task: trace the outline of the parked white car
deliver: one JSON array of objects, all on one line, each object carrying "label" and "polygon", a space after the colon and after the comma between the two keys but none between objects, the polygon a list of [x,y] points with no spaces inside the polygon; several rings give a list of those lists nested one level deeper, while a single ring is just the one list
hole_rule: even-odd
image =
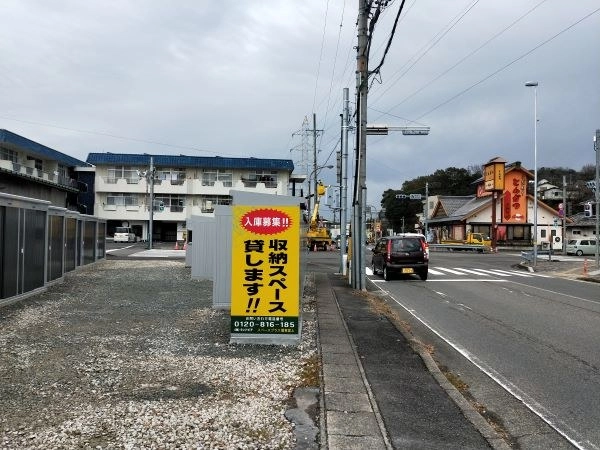
[{"label": "parked white car", "polygon": [[597,242],[594,238],[581,238],[567,241],[566,250],[567,255],[575,255],[579,256],[588,255],[595,255]]},{"label": "parked white car", "polygon": [[116,227],[113,239],[115,243],[116,242],[136,242],[136,237],[131,228],[129,227]]}]

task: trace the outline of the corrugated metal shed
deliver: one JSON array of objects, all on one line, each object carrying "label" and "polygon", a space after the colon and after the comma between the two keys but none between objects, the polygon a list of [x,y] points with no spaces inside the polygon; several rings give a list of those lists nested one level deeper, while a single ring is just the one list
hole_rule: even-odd
[{"label": "corrugated metal shed", "polygon": [[150,163],[150,157],[153,156],[153,162],[156,167],[167,167],[171,168],[186,167],[192,167],[222,169],[251,169],[274,170],[286,170],[291,173],[294,168],[293,160],[280,159],[242,158],[218,157],[205,157],[165,155],[133,154],[101,153],[90,153],[87,158],[87,162],[94,165],[115,165],[138,166],[148,166]]},{"label": "corrugated metal shed", "polygon": [[35,156],[39,156],[40,159],[45,159],[57,161],[61,164],[70,167],[75,167],[79,166],[88,167],[89,164],[31,140],[19,135],[4,129],[0,129],[0,144],[6,144],[10,148],[11,146],[16,150],[26,151],[28,153]]}]

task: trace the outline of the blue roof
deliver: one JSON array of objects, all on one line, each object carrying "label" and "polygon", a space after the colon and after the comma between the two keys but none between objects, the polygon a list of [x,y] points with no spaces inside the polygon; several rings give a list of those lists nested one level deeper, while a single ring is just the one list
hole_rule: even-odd
[{"label": "blue roof", "polygon": [[89,166],[89,164],[53,149],[14,133],[4,129],[0,129],[0,142],[14,146],[21,150],[44,159],[52,160],[69,167],[84,166],[84,167]]},{"label": "blue roof", "polygon": [[294,168],[293,161],[288,159],[237,158],[215,156],[211,157],[163,155],[135,154],[99,153],[90,153],[87,158],[87,162],[94,165],[113,165],[136,166],[140,167],[149,166],[151,155],[153,158],[153,164],[158,167],[167,167],[171,168],[186,167],[195,167],[219,169],[247,169],[270,170],[286,170],[291,173]]}]

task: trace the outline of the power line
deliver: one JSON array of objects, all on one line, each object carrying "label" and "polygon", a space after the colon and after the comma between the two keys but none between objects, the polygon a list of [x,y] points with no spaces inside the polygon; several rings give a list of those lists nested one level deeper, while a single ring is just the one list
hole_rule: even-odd
[{"label": "power line", "polygon": [[523,54],[498,69],[470,86],[464,89],[455,95],[416,118],[415,120],[419,120],[459,97],[506,69],[556,38],[577,25],[600,11],[600,7],[575,22],[569,26],[542,42]]},{"label": "power line", "polygon": [[379,74],[380,70],[383,65],[388,52],[391,46],[398,22],[406,0],[402,0],[396,16],[394,22],[390,35],[380,62],[372,72],[374,74]]},{"label": "power line", "polygon": [[137,138],[123,136],[102,132],[78,129],[38,122],[12,118],[4,116],[0,116],[0,118],[17,122],[41,126],[75,132],[108,137],[128,141],[162,146],[179,149],[196,151],[200,152],[211,153],[221,155],[240,156],[235,154],[218,151],[202,149],[197,147],[187,146]]},{"label": "power line", "polygon": [[[390,86],[373,101],[375,102],[378,100],[405,75],[430,51],[466,16],[480,0],[476,0],[464,10],[456,16],[439,32],[426,44],[420,49],[397,71],[391,76],[392,80],[399,72],[400,74],[395,80],[391,82]],[[407,67],[401,74],[400,72],[413,60],[415,61]],[[420,55],[415,59],[414,59],[416,55]]]},{"label": "power line", "polygon": [[[543,0],[540,2],[518,18],[509,25],[491,37],[478,47],[466,55],[453,65],[434,78],[406,97],[383,114],[387,114],[392,110],[404,103],[447,74],[494,40],[503,34],[523,19],[548,0]],[[394,82],[381,93],[379,98],[392,88],[395,83]]]},{"label": "power line", "polygon": [[[341,38],[341,34],[343,25],[344,14],[345,8],[345,0],[342,9],[341,18],[339,27],[338,36],[335,53],[333,66],[332,71],[329,91],[327,97],[327,103],[325,109],[325,115],[323,123],[326,124],[329,111],[329,108],[334,81],[335,76],[335,72],[337,61],[339,46]],[[323,137],[323,132],[320,137],[320,143],[322,143]]]},{"label": "power line", "polygon": [[320,52],[319,61],[317,69],[317,73],[315,81],[315,87],[313,101],[313,112],[315,112],[316,99],[317,95],[318,86],[318,82],[320,74],[320,70],[323,54],[327,24],[328,11],[329,7],[329,0],[327,0],[326,7],[324,24],[323,29],[322,40]]}]

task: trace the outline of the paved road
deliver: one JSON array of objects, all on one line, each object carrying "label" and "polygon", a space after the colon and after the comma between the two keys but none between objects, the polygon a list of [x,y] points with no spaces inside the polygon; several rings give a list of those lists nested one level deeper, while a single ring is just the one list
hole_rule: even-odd
[{"label": "paved road", "polygon": [[[435,341],[442,354],[449,355],[451,348],[529,408],[573,445],[582,448],[600,448],[600,354],[597,350],[600,346],[600,285],[559,278],[550,273],[533,273],[515,271],[510,265],[503,267],[493,255],[473,255],[436,254],[431,265],[431,279],[425,283],[415,280],[399,280],[386,283],[377,277],[372,277],[378,287],[388,293],[399,310],[422,330],[423,338]],[[551,438],[552,432],[533,419],[523,420],[526,412],[515,412],[523,406],[507,400],[497,409],[504,412],[506,425],[516,435],[532,431],[522,429],[525,423]],[[488,384],[457,356],[445,356],[446,360],[458,371],[471,373],[472,392],[479,392],[485,403],[490,399],[477,383]],[[568,447],[558,436],[553,447],[561,445]]]}]

